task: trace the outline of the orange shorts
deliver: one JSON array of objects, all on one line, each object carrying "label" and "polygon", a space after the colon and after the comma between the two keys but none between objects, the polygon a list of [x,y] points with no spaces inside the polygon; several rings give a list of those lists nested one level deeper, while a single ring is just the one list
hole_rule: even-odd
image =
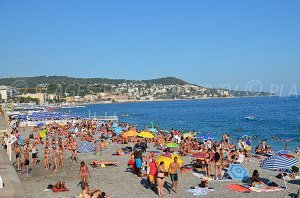
[{"label": "orange shorts", "polygon": [[151,183],[156,183],[156,176],[154,176],[149,174],[149,179]]}]

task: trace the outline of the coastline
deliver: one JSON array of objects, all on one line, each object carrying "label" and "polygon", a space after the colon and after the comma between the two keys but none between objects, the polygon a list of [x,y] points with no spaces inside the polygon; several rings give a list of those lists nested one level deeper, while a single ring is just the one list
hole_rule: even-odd
[{"label": "coastline", "polygon": [[[206,98],[188,99],[162,99],[144,100],[130,100],[113,102],[111,101],[103,101],[91,102],[73,103],[66,103],[65,106],[69,106],[68,105],[72,106],[87,105],[106,104],[119,104],[130,103],[134,103],[153,102],[164,102],[183,101],[189,101],[208,100],[212,100],[227,99],[231,99],[250,98],[255,98],[274,97],[281,97],[277,95],[270,95],[268,96],[252,96],[230,97],[210,97]],[[57,108],[61,108],[61,106],[57,106]]]}]

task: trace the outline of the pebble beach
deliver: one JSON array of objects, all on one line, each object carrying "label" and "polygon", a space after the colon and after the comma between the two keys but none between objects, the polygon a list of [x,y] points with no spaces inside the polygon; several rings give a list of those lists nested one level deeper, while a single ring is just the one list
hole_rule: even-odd
[{"label": "pebble beach", "polygon": [[[26,197],[36,198],[43,197],[47,198],[60,197],[70,198],[77,197],[81,193],[81,189],[79,185],[80,179],[77,175],[79,170],[79,162],[83,160],[87,164],[94,160],[98,159],[106,161],[117,161],[119,166],[112,166],[92,168],[89,164],[89,168],[91,175],[90,182],[90,188],[96,188],[102,190],[114,198],[135,197],[158,197],[156,192],[152,191],[148,186],[146,177],[140,178],[127,170],[127,163],[130,156],[129,154],[121,156],[112,155],[116,150],[125,146],[120,144],[110,143],[109,148],[102,152],[102,156],[96,157],[93,153],[87,154],[79,154],[79,158],[78,163],[67,160],[68,154],[64,154],[65,162],[65,167],[56,174],[53,169],[45,170],[41,161],[34,167],[31,163],[29,167],[33,169],[29,175],[24,174],[19,176],[26,192]],[[204,197],[268,197],[272,198],[291,197],[297,193],[300,184],[300,180],[287,181],[288,190],[272,192],[263,192],[239,193],[225,188],[224,185],[235,184],[241,184],[241,181],[215,181],[209,182],[209,187],[213,188],[215,191],[209,193]],[[187,191],[191,186],[196,186],[200,183],[200,179],[192,174],[193,172],[179,173],[179,192],[176,194],[172,191],[170,195],[168,190],[170,187],[171,181],[169,177],[166,178],[164,193],[166,197],[196,197]],[[255,158],[248,158],[243,165],[251,175],[255,168],[260,172],[260,178],[273,181],[284,187],[284,181],[276,178],[279,172],[264,170],[259,168],[259,160]],[[46,189],[49,184],[54,185],[58,181],[64,181],[69,191],[55,193]],[[184,164],[189,164],[193,159],[188,156],[182,157]],[[147,151],[157,151],[151,143]],[[39,158],[43,160],[43,152],[40,152]],[[25,138],[27,134],[22,134]]]}]

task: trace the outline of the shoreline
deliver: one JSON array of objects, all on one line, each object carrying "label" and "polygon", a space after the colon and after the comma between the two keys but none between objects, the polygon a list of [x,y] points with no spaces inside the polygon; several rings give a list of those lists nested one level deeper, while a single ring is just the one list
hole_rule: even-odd
[{"label": "shoreline", "polygon": [[[145,100],[137,100],[119,101],[115,102],[109,101],[103,101],[91,102],[73,103],[67,103],[61,106],[57,106],[56,108],[60,108],[63,106],[72,106],[87,105],[106,104],[119,104],[134,103],[153,102],[164,102],[183,101],[193,101],[208,100],[212,100],[217,99],[215,100],[224,99],[233,99],[250,98],[254,98],[273,97],[281,97],[277,95],[271,95],[269,96],[251,96],[233,97],[210,97],[206,98],[188,99],[163,99]],[[60,104],[62,104],[61,102]],[[74,108],[76,108],[75,106]]]}]

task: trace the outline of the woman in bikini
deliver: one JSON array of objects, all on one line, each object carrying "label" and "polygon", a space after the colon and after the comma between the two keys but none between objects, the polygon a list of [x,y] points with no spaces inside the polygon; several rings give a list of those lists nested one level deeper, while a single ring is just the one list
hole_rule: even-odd
[{"label": "woman in bikini", "polygon": [[63,149],[61,144],[59,147],[59,165],[61,169],[64,165],[63,160]]},{"label": "woman in bikini", "polygon": [[211,149],[206,148],[205,151],[206,151],[205,158],[205,165],[206,173],[206,177],[210,178],[211,164],[210,166],[211,161],[211,157],[210,152],[211,154]]},{"label": "woman in bikini", "polygon": [[49,158],[50,152],[48,148],[49,147],[45,147],[44,154],[44,165],[45,169],[47,169],[48,171],[49,165]]},{"label": "woman in bikini", "polygon": [[37,160],[38,150],[36,147],[35,143],[33,143],[30,149],[31,153],[32,153],[32,157],[34,166],[37,164]]},{"label": "woman in bikini", "polygon": [[218,177],[218,173],[220,175],[220,179],[221,181],[223,176],[222,169],[222,156],[223,158],[222,152],[218,146],[215,150],[214,160],[215,164],[215,179],[216,181]]},{"label": "woman in bikini", "polygon": [[53,158],[54,162],[53,160],[54,164],[54,168],[55,172],[58,172],[58,150],[56,146],[54,146],[53,149]]},{"label": "woman in bikini", "polygon": [[79,170],[78,177],[81,173],[81,184],[86,184],[84,183],[88,184],[88,180],[90,176],[91,178],[90,173],[87,166],[85,164],[83,160],[80,164],[80,168]]},{"label": "woman in bikini", "polygon": [[158,196],[160,197],[164,196],[163,194],[164,178],[165,175],[163,174],[167,171],[165,171],[164,163],[165,162],[161,161],[159,166],[158,169],[157,178],[158,192]]}]

